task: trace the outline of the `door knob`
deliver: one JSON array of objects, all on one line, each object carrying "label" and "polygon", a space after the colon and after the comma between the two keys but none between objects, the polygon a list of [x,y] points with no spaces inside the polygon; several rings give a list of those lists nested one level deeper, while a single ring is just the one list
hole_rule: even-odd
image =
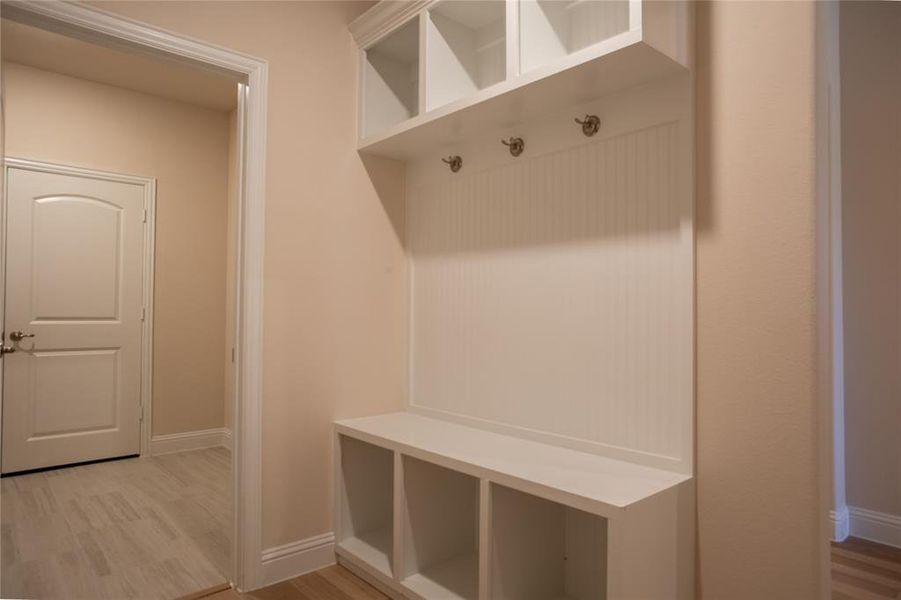
[{"label": "door knob", "polygon": [[11,353],[13,353],[16,351],[15,347],[2,345],[1,347],[0,345],[0,356]]},{"label": "door knob", "polygon": [[9,334],[10,340],[14,342],[18,342],[26,338],[32,338],[36,335],[31,333],[27,334],[21,331],[17,331],[13,331]]}]

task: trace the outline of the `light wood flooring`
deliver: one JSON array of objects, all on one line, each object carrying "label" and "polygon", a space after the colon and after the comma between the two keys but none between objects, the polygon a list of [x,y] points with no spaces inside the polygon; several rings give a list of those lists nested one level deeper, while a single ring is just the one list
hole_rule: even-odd
[{"label": "light wood flooring", "polygon": [[[850,537],[846,542],[832,545],[832,568],[833,600],[901,600],[901,549],[894,548]],[[240,594],[232,590],[222,591],[205,597],[204,600],[379,600],[388,598],[342,567],[336,565],[303,576],[249,593]]]},{"label": "light wood flooring", "polygon": [[832,543],[832,600],[901,600],[901,549],[891,547],[856,538],[850,538],[843,543]]},{"label": "light wood flooring", "polygon": [[337,564],[317,571],[249,593],[238,593],[231,589],[206,596],[202,600],[389,600],[386,596],[346,569]]},{"label": "light wood flooring", "polygon": [[173,599],[226,582],[230,562],[232,518],[230,452],[222,447],[153,457],[129,459],[86,465],[0,479],[0,581],[0,596],[6,598]]}]

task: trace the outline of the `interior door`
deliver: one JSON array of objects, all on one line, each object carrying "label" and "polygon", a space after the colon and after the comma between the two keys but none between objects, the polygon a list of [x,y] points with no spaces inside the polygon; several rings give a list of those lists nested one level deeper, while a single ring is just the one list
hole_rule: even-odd
[{"label": "interior door", "polygon": [[117,182],[87,175],[49,172],[23,167],[10,167],[7,174],[7,270],[4,329],[6,345],[15,351],[4,355],[2,439],[2,471],[6,473],[140,453],[141,365],[144,210],[144,188],[141,184]]}]

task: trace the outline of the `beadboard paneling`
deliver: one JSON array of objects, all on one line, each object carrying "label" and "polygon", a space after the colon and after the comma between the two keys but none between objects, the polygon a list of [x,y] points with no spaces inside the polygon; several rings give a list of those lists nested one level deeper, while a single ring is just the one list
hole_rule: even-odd
[{"label": "beadboard paneling", "polygon": [[573,2],[570,8],[570,51],[578,50],[628,30],[629,26],[629,2],[625,0],[609,0],[598,2]]},{"label": "beadboard paneling", "polygon": [[691,205],[678,176],[681,121],[674,121],[496,167],[411,188],[408,206],[410,251],[412,260],[411,406],[590,443],[654,463],[690,469],[692,401],[692,298],[693,252]]}]

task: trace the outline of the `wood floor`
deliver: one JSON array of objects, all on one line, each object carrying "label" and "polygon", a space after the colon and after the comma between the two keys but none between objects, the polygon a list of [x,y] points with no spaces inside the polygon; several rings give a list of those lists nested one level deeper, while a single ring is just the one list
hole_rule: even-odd
[{"label": "wood floor", "polygon": [[832,544],[832,600],[901,600],[901,549],[891,547],[855,538],[850,538],[844,542]]},{"label": "wood floor", "polygon": [[249,593],[238,593],[233,590],[227,590],[207,596],[202,600],[388,600],[386,596],[346,569],[336,564],[309,574],[305,575]]},{"label": "wood floor", "polygon": [[223,447],[144,458],[135,458],[3,478],[0,482],[0,596],[7,598],[173,599],[223,583],[230,562],[231,504],[230,452]]},{"label": "wood floor", "polygon": [[[862,540],[851,538],[845,542],[832,545],[832,566],[833,600],[901,600],[901,550]],[[222,591],[207,597],[203,600],[353,600],[384,599],[388,598],[339,565],[331,567],[253,592],[240,594],[232,590]]]}]

